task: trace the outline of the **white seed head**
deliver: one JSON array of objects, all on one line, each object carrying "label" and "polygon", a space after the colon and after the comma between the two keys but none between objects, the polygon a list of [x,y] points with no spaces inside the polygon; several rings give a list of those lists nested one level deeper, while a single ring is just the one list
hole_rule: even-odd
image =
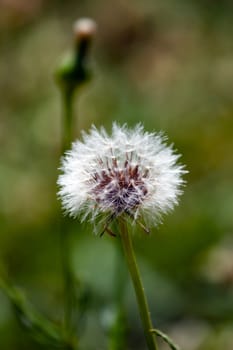
[{"label": "white seed head", "polygon": [[60,189],[58,194],[62,201],[63,207],[70,215],[75,217],[79,214],[83,221],[88,217],[93,221],[101,214],[105,214],[109,218],[115,218],[125,213],[135,221],[141,217],[152,224],[156,224],[160,219],[162,214],[171,210],[178,201],[178,197],[182,192],[181,187],[183,183],[182,174],[186,172],[181,165],[176,163],[180,156],[174,153],[172,147],[165,144],[166,138],[159,133],[149,133],[144,131],[143,127],[139,124],[134,129],[129,129],[126,125],[120,126],[114,122],[111,135],[108,135],[104,128],[98,130],[93,126],[89,133],[82,132],[83,140],[74,142],[71,150],[67,152],[62,161],[62,173],[57,180]]}]

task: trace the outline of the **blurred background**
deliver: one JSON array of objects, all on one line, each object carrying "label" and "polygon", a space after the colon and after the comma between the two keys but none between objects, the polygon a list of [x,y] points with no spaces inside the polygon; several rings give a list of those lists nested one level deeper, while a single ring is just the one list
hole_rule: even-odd
[{"label": "blurred background", "polygon": [[[185,350],[233,350],[233,224],[232,219],[233,197],[233,40],[233,3],[229,0],[185,0],[90,1],[0,0],[0,158],[0,270],[10,278],[11,282],[23,289],[30,300],[40,312],[59,323],[62,316],[62,281],[57,221],[62,212],[56,196],[56,182],[59,164],[61,139],[61,108],[60,93],[54,81],[54,72],[60,59],[73,45],[72,24],[78,17],[89,16],[97,21],[98,30],[91,53],[93,79],[81,92],[75,106],[76,118],[75,136],[79,135],[79,129],[88,130],[93,122],[97,126],[104,125],[109,131],[114,120],[131,125],[142,122],[148,131],[164,131],[182,155],[181,162],[187,165],[189,172],[186,176],[187,185],[179,205],[149,237],[140,231],[133,237],[154,323],[159,328],[167,332]],[[81,225],[74,219],[69,226],[72,232],[72,266],[76,276],[89,287],[90,305],[82,332],[81,349],[106,349],[108,342],[105,326],[111,316],[111,304],[114,291],[115,240],[105,235],[101,239],[93,234],[93,228],[87,224]],[[9,301],[0,290],[0,348],[6,350],[44,349],[42,345],[37,345],[17,323]],[[129,328],[127,349],[146,350],[133,290],[129,280],[125,295]],[[162,342],[160,349],[168,349]]]}]

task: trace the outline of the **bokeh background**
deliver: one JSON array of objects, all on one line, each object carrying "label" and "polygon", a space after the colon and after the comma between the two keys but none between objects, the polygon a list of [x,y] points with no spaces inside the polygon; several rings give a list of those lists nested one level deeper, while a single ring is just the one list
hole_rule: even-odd
[{"label": "bokeh background", "polygon": [[[73,44],[72,23],[80,16],[90,16],[98,22],[98,30],[91,53],[93,78],[81,93],[75,106],[76,126],[74,133],[78,137],[80,128],[88,130],[92,123],[98,126],[103,125],[109,130],[113,120],[131,125],[141,121],[147,130],[163,130],[182,155],[181,161],[186,164],[189,172],[186,176],[187,186],[178,208],[164,219],[164,224],[154,229],[149,237],[140,231],[133,237],[154,321],[157,326],[168,333],[186,350],[233,350],[233,238],[232,234],[233,180],[233,3],[229,0],[170,0],[118,1],[0,0],[0,143],[1,147],[0,176],[0,264],[2,273],[7,274],[12,282],[23,289],[33,305],[45,315],[59,323],[62,316],[62,282],[57,221],[62,212],[56,196],[56,182],[59,164],[61,137],[61,107],[60,94],[54,80],[54,71],[62,55],[71,49]],[[90,288],[91,304],[82,334],[82,349],[106,349],[108,343],[105,325],[111,314],[112,297],[114,292],[115,239],[105,236],[101,239],[93,235],[91,226],[73,220],[70,225],[72,232],[72,264],[75,274]],[[0,291],[0,348],[6,350],[44,349],[41,345],[36,344],[17,323],[9,301]],[[146,350],[133,291],[129,280],[125,295],[129,326],[128,349]],[[168,349],[162,343],[160,349]]]}]

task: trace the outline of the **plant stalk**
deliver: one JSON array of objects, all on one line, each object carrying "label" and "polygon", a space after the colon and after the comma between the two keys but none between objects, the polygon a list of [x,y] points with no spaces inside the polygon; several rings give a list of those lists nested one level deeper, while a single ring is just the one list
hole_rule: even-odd
[{"label": "plant stalk", "polygon": [[125,309],[124,304],[124,300],[125,290],[127,278],[127,272],[126,267],[124,263],[124,254],[121,243],[118,239],[116,242],[115,249],[116,256],[115,257],[115,261],[116,267],[115,265],[114,284],[114,288],[115,310],[115,320],[111,330],[110,339],[110,343],[109,350],[121,350],[126,348],[126,333],[127,329]]},{"label": "plant stalk", "polygon": [[63,118],[62,122],[63,126],[62,135],[62,140],[61,151],[63,155],[65,151],[70,148],[70,145],[72,141],[73,121],[73,99],[74,93],[73,89],[65,88],[67,89],[62,90],[62,94],[63,112]]},{"label": "plant stalk", "polygon": [[[60,224],[60,238],[61,260],[63,273],[64,289],[64,328],[65,332],[68,337],[72,335],[73,331],[72,320],[73,313],[75,300],[74,289],[74,278],[70,261],[70,242],[69,225],[70,221],[69,218],[62,216]],[[69,148],[72,140],[73,120],[73,96],[74,94],[72,89],[63,89],[62,92],[63,114],[62,142],[61,146],[61,150],[62,154]]]},{"label": "plant stalk", "polygon": [[[73,108],[73,101],[76,90],[89,80],[90,76],[89,69],[87,62],[87,54],[95,29],[95,23],[91,21],[76,21],[74,33],[75,45],[73,54],[68,60],[64,60],[57,69],[55,75],[58,84],[61,91],[61,95],[63,108],[62,121],[61,152],[62,155],[69,149],[73,138],[74,121]],[[64,285],[64,331],[69,341],[71,341],[69,349],[73,350],[75,346],[72,341],[74,337],[74,318],[76,297],[75,294],[75,282],[70,260],[70,235],[69,228],[70,222],[69,218],[62,216],[60,223],[60,237],[61,261],[63,273]],[[89,26],[89,31],[86,33],[86,22]]]},{"label": "plant stalk", "polygon": [[158,350],[155,334],[150,331],[154,328],[153,326],[150,314],[149,308],[144,289],[141,278],[136,259],[134,252],[131,235],[128,232],[127,225],[125,221],[119,219],[120,231],[120,235],[123,248],[128,267],[131,277],[136,295],[138,305],[141,319],[147,344],[149,350]]}]

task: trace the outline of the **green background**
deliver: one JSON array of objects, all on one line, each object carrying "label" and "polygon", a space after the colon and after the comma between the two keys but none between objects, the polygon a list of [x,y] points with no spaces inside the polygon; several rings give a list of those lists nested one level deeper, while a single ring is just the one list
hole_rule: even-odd
[{"label": "green background", "polygon": [[[233,6],[231,1],[201,0],[90,1],[1,0],[0,5],[0,188],[0,267],[13,283],[23,289],[33,305],[45,315],[59,323],[63,312],[62,282],[59,244],[58,223],[61,212],[60,204],[56,197],[61,138],[61,108],[60,93],[54,81],[54,72],[61,58],[73,45],[72,24],[77,18],[88,15],[97,21],[98,29],[91,53],[92,81],[84,87],[75,103],[75,123],[74,138],[78,137],[80,129],[88,130],[93,123],[97,126],[104,125],[109,131],[113,121],[134,125],[141,121],[148,131],[164,131],[169,140],[182,155],[181,162],[185,164],[189,172],[185,177],[187,184],[179,206],[165,218],[163,225],[153,229],[150,237],[139,231],[134,234],[135,247],[154,323],[173,337],[184,350],[233,350],[233,257],[232,217],[233,197],[233,97]],[[81,225],[77,220],[71,220],[70,225],[72,244],[71,260],[75,275],[85,283],[91,296],[87,317],[80,332],[82,349],[107,349],[107,325],[109,321],[116,277],[114,277],[115,239],[105,235],[101,239],[93,234],[93,228],[87,223]],[[6,350],[43,349],[42,345],[37,345],[17,323],[8,298],[0,291],[0,348]],[[125,295],[129,328],[128,349],[146,349],[133,290],[129,280]],[[161,342],[161,349],[168,349]]]}]

